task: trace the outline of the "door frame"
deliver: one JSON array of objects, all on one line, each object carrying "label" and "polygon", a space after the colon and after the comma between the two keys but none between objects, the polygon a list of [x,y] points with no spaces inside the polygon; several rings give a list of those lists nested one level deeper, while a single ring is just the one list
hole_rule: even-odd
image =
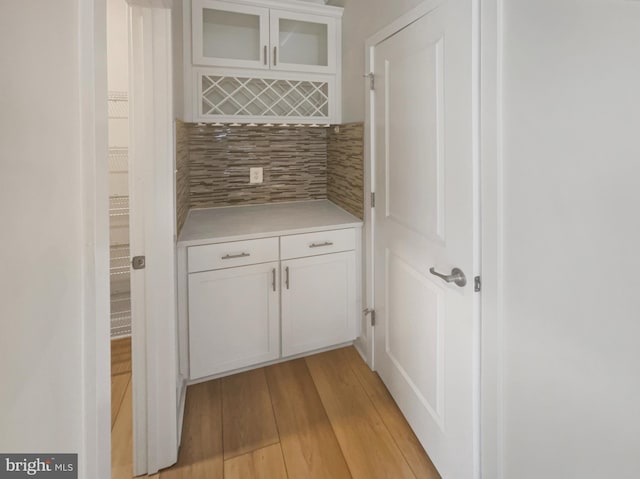
[{"label": "door frame", "polygon": [[503,70],[504,0],[481,0],[480,28],[480,57],[481,91],[480,132],[482,169],[481,174],[481,209],[482,233],[481,240],[482,282],[481,308],[482,314],[480,415],[482,423],[481,436],[481,478],[504,479],[503,392],[503,328],[504,320],[502,304],[503,292],[503,174]]},{"label": "door frame", "polygon": [[[83,189],[83,224],[84,248],[82,254],[84,284],[83,293],[83,372],[82,447],[79,453],[79,476],[111,479],[110,338],[108,184],[107,153],[107,74],[106,35],[107,17],[106,0],[78,1],[78,10],[80,114],[81,148],[84,158],[82,175]],[[177,456],[177,422],[166,420],[175,416],[177,367],[175,333],[176,307],[167,307],[166,299],[175,302],[174,295],[164,293],[166,287],[159,290],[155,281],[155,298],[163,301],[154,305],[153,311],[162,313],[147,330],[148,340],[145,354],[149,362],[145,372],[147,408],[145,417],[155,426],[148,438],[157,438],[150,449],[156,460],[156,468],[165,467],[176,460],[166,458]],[[163,143],[162,168],[154,179],[156,189],[154,198],[159,200],[153,220],[162,231],[160,242],[155,242],[147,253],[158,260],[163,284],[175,287],[175,219],[171,216],[174,209],[174,173],[171,48],[171,15],[166,11],[164,42],[166,55],[163,62],[166,72],[158,82],[157,96],[163,93],[160,104],[166,121],[154,122],[158,134],[168,131]],[[172,7],[171,0],[157,0],[158,6],[167,9]],[[154,1],[141,0],[149,8]]]},{"label": "door frame", "polygon": [[[481,166],[481,159],[484,133],[481,122],[485,116],[480,99],[486,87],[482,82],[481,67],[485,54],[482,37],[485,25],[490,26],[490,18],[484,16],[484,0],[470,0],[472,11],[472,140],[473,150],[472,154],[474,211],[473,216],[473,272],[472,277],[481,276],[483,251],[482,242],[482,187],[485,180]],[[375,125],[372,120],[375,116],[375,93],[368,83],[365,87],[364,170],[365,204],[365,232],[365,297],[367,308],[375,310],[374,277],[375,218],[372,209],[372,196],[376,179],[375,170]],[[481,447],[483,437],[482,426],[482,345],[483,337],[482,322],[483,294],[474,294],[473,323],[473,384],[472,388],[473,416],[473,479],[482,478],[482,455],[484,451]],[[368,38],[365,43],[365,78],[374,72],[375,59],[375,48],[384,41],[440,6],[446,0],[426,0]],[[369,366],[375,370],[374,345],[375,326],[368,323],[362,348]]]},{"label": "door frame", "polygon": [[81,253],[83,268],[82,314],[84,318],[82,349],[83,373],[82,380],[82,447],[79,453],[79,477],[111,478],[110,350],[109,249],[107,142],[107,79],[106,70],[107,60],[106,27],[107,19],[106,0],[78,1],[77,29],[79,50],[78,80],[80,104],[80,120],[81,149],[84,160],[82,165],[83,201],[83,225],[84,247]]}]

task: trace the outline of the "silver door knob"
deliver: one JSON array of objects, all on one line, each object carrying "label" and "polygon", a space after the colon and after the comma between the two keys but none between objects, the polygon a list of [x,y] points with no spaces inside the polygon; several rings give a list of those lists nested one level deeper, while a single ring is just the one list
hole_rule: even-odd
[{"label": "silver door knob", "polygon": [[442,279],[448,283],[454,282],[457,286],[462,287],[466,286],[467,282],[466,277],[462,270],[458,268],[453,268],[451,274],[447,275],[439,273],[433,267],[428,271],[432,274]]}]

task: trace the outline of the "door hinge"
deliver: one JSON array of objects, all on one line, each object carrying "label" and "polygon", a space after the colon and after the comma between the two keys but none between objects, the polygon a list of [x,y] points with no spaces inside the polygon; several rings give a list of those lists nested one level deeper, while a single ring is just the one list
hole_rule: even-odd
[{"label": "door hinge", "polygon": [[132,266],[134,270],[138,270],[145,269],[146,265],[146,260],[145,256],[136,256],[132,258]]},{"label": "door hinge", "polygon": [[481,292],[481,278],[480,276],[476,276],[474,279],[474,292]]},{"label": "door hinge", "polygon": [[375,192],[372,192],[371,195],[371,208],[375,208]]},{"label": "door hinge", "polygon": [[370,315],[371,325],[371,326],[375,326],[376,322],[376,314],[375,310],[371,309],[366,309],[362,311],[366,315]]},{"label": "door hinge", "polygon": [[372,92],[373,91],[375,90],[375,76],[373,72],[368,73],[363,76],[369,79],[370,86],[369,84],[369,87]]}]

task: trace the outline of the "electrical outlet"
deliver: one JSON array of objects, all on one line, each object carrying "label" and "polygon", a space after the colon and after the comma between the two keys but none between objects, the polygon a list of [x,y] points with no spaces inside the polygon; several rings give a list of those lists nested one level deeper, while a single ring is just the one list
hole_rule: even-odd
[{"label": "electrical outlet", "polygon": [[262,184],[263,182],[263,168],[259,167],[255,167],[257,168],[250,168],[250,184]]}]

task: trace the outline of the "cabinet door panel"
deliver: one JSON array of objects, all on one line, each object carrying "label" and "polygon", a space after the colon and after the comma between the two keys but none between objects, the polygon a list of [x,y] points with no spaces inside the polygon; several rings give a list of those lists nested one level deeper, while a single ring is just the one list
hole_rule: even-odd
[{"label": "cabinet door panel", "polygon": [[355,251],[282,261],[283,282],[282,287],[282,345],[283,357],[354,340],[356,336],[357,301],[355,287]]},{"label": "cabinet door panel", "polygon": [[193,0],[193,21],[192,25],[193,39],[193,63],[203,65],[256,68],[268,68],[268,27],[269,9],[236,4],[215,0]]},{"label": "cabinet door panel", "polygon": [[278,262],[264,264],[189,274],[189,320],[190,374],[191,380],[278,358],[280,354],[278,271]]},{"label": "cabinet door panel", "polygon": [[333,18],[271,9],[270,17],[271,69],[280,70],[323,73],[336,73],[336,22]]}]

